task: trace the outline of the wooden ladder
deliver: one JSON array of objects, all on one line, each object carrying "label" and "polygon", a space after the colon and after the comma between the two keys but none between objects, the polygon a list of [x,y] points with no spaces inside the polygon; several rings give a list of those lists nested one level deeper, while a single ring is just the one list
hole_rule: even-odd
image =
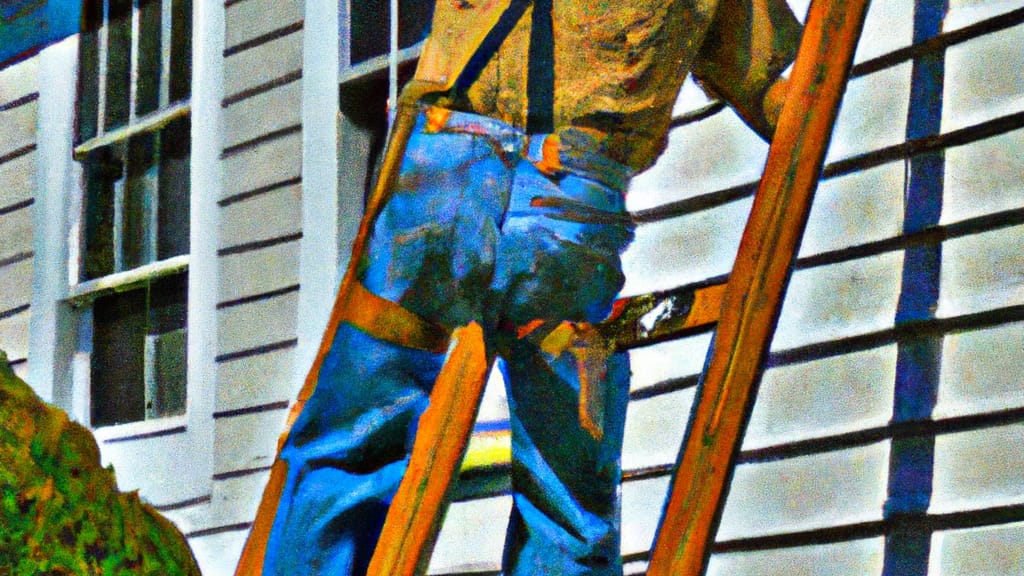
[{"label": "wooden ladder", "polygon": [[[812,0],[784,104],[734,266],[727,281],[699,288],[631,298],[617,303],[618,314],[598,328],[619,347],[627,347],[641,336],[661,338],[717,323],[717,327],[687,432],[651,555],[648,576],[696,576],[704,574],[736,457],[781,308],[782,301],[806,222],[867,10],[868,0]],[[413,576],[425,573],[476,418],[491,360],[479,327],[472,324],[453,333],[453,343],[420,422],[407,472],[391,505],[367,575],[371,576]],[[272,508],[276,503],[275,480],[282,473],[273,476],[236,574],[259,574]],[[663,304],[685,312],[641,330],[640,319]]]}]

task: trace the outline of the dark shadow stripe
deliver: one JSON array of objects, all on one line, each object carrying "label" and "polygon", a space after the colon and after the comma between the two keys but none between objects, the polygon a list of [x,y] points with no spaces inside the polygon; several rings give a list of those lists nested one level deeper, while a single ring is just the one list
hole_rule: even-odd
[{"label": "dark shadow stripe", "polygon": [[102,441],[103,444],[111,444],[118,443],[141,440],[159,437],[174,435],[186,432],[187,428],[183,425],[162,430],[121,437],[107,439]]},{"label": "dark shadow stripe", "polygon": [[220,249],[217,251],[218,256],[225,256],[253,251],[302,239],[302,232],[270,239],[251,242],[232,246]]},{"label": "dark shadow stripe", "polygon": [[865,61],[855,65],[852,70],[852,77],[858,77],[870,74],[947,48],[988,34],[996,32],[1021,24],[1024,20],[1024,7],[991,18],[960,29],[934,36],[923,41]]},{"label": "dark shadow stripe", "polygon": [[215,362],[219,363],[223,363],[244,358],[256,356],[275,351],[285,349],[292,348],[297,345],[297,339],[291,339],[274,343],[229,353],[222,354],[215,357]]},{"label": "dark shadow stripe", "polygon": [[265,466],[263,467],[249,468],[213,474],[211,479],[218,481],[235,478],[253,475],[271,471],[271,466]]},{"label": "dark shadow stripe", "polygon": [[262,195],[269,192],[294,185],[301,184],[302,180],[301,176],[299,176],[264,186],[248,191],[236,194],[223,198],[217,202],[218,206],[223,207],[255,197]]},{"label": "dark shadow stripe", "polygon": [[703,211],[718,207],[754,195],[758,187],[758,182],[751,182],[712,192],[632,213],[633,221],[639,224],[659,221]]},{"label": "dark shadow stripe", "polygon": [[0,259],[0,268],[14,264],[33,258],[35,252],[26,252],[18,253],[2,259]]},{"label": "dark shadow stripe", "polygon": [[173,511],[200,505],[212,503],[212,495],[206,495],[182,501],[161,505],[152,505],[157,510],[163,512]]},{"label": "dark shadow stripe", "polygon": [[265,300],[299,291],[300,285],[296,284],[275,290],[218,303],[215,308],[219,310]]},{"label": "dark shadow stripe", "polygon": [[291,126],[263,134],[263,135],[232,145],[223,149],[222,155],[222,159],[226,159],[239,153],[249,150],[267,142],[283,138],[296,133],[301,133],[302,127],[301,123]]},{"label": "dark shadow stripe", "polygon": [[227,8],[245,1],[247,0],[225,0],[224,3],[224,7]]},{"label": "dark shadow stripe", "polygon": [[670,129],[678,128],[690,124],[698,122],[711,117],[725,109],[727,105],[722,101],[717,100],[697,109],[672,118],[669,125]]},{"label": "dark shadow stripe", "polygon": [[13,368],[13,367],[18,366],[23,364],[27,364],[27,358],[17,358],[19,359],[9,360],[7,365]]},{"label": "dark shadow stripe", "polygon": [[3,112],[17,108],[21,106],[38,100],[39,96],[39,92],[34,92],[8,102],[0,104],[0,112]]},{"label": "dark shadow stripe", "polygon": [[795,269],[805,269],[834,264],[914,247],[933,245],[949,240],[1024,224],[1024,208],[1018,208],[972,218],[951,224],[930,226],[917,231],[894,237],[818,254],[798,259],[795,264]]},{"label": "dark shadow stripe", "polygon": [[0,320],[12,317],[27,311],[31,308],[31,304],[25,304],[4,311],[0,311]]},{"label": "dark shadow stripe", "polygon": [[301,69],[289,73],[279,78],[274,79],[264,83],[238,92],[227,97],[222,100],[222,107],[227,108],[232,105],[247,99],[302,79],[303,72]]},{"label": "dark shadow stripe", "polygon": [[34,198],[30,198],[4,207],[0,207],[0,216],[15,212],[31,206],[34,204]]},{"label": "dark shadow stripe", "polygon": [[690,388],[695,388],[699,381],[700,375],[691,375],[661,382],[636,390],[630,392],[629,397],[629,401],[639,401]]},{"label": "dark shadow stripe", "polygon": [[304,25],[303,19],[296,22],[243,42],[227,48],[223,51],[223,56],[227,58],[233,55],[259,46],[302,30]]},{"label": "dark shadow stripe", "polygon": [[253,414],[287,409],[290,404],[287,400],[265,404],[236,409],[214,412],[213,419],[227,418]]},{"label": "dark shadow stripe", "polygon": [[244,523],[239,523],[204,529],[194,531],[184,534],[185,538],[195,538],[231,532],[236,532],[247,531],[252,527],[252,522],[242,522]]},{"label": "dark shadow stripe", "polygon": [[0,156],[0,164],[8,162],[35,151],[37,147],[36,142],[12,151]]}]

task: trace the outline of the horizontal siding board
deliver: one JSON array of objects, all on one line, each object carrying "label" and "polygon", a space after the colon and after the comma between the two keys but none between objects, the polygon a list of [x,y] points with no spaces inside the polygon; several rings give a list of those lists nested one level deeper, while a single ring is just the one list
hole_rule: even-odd
[{"label": "horizontal siding board", "polygon": [[899,236],[902,230],[905,167],[903,162],[892,162],[870,169],[822,181],[815,195],[805,233],[802,239],[799,254],[805,256],[852,247]]},{"label": "horizontal siding board", "polygon": [[[283,429],[287,410],[254,413],[231,418],[218,419],[215,424],[214,474],[222,474],[268,467],[273,463],[277,440]],[[245,439],[244,443],[238,440]]]},{"label": "horizontal siding board", "polygon": [[872,538],[838,543],[739,553],[715,554],[711,556],[707,572],[708,576],[742,575],[747,576],[869,576],[881,574],[884,555],[884,538]]},{"label": "horizontal siding board", "polygon": [[177,508],[170,510],[160,510],[161,514],[174,523],[177,528],[183,533],[187,533],[203,529],[209,527],[209,523],[214,520],[215,516],[211,516],[212,505],[208,499],[194,505]]},{"label": "horizontal siding board", "polygon": [[643,468],[673,464],[678,456],[696,392],[694,387],[644,399],[631,401],[628,405],[625,432],[623,443],[622,465],[624,470],[634,470]]},{"label": "horizontal siding board", "polygon": [[945,151],[944,192],[942,211],[942,223],[949,223],[1024,206],[1024,157],[1021,153],[1024,148],[1024,128],[964,146],[951,148]]},{"label": "horizontal siding board", "polygon": [[298,293],[293,292],[285,295],[247,304],[224,309],[217,311],[218,327],[218,355],[228,354],[290,339],[295,337]]},{"label": "horizontal siding board", "polygon": [[38,101],[33,101],[16,108],[0,112],[0,157],[35,143],[36,139],[36,124],[38,105]]},{"label": "horizontal siding board", "polygon": [[251,522],[255,517],[261,495],[269,477],[269,471],[215,480],[213,484],[213,498],[211,510],[212,517],[221,525],[227,525]]},{"label": "horizontal siding board", "polygon": [[668,289],[727,273],[731,270],[744,225],[750,211],[752,199],[748,198],[719,206],[709,210],[642,225],[637,228],[634,241],[623,256],[623,268],[627,278],[622,294],[633,295]]},{"label": "horizontal siding board", "polygon": [[943,318],[1024,303],[1024,224],[949,240],[943,244],[939,306],[936,314]]},{"label": "horizontal siding board", "polygon": [[293,235],[301,232],[301,185],[296,184],[285,188],[276,189],[260,195],[227,205],[221,210],[220,248]]},{"label": "horizontal siding board", "polygon": [[0,164],[0,209],[28,200],[34,196],[36,172],[36,153],[33,152]]},{"label": "horizontal siding board", "polygon": [[225,177],[224,198],[230,197],[279,182],[300,177],[302,162],[302,133],[294,133],[285,137],[266,142],[231,155],[223,160]]},{"label": "horizontal siding board", "polygon": [[703,366],[711,338],[711,334],[701,334],[628,350],[631,367],[631,391],[638,391],[668,380],[699,374]]},{"label": "horizontal siding board", "polygon": [[222,256],[218,259],[219,267],[219,288],[218,301],[225,302],[282,289],[297,284],[299,280],[298,269],[300,246],[298,241],[293,241],[246,252]]},{"label": "horizontal siding board", "polygon": [[216,411],[220,412],[234,410],[292,400],[295,395],[293,364],[294,360],[294,348],[289,348],[218,364],[217,369],[217,390]]},{"label": "horizontal siding board", "polygon": [[862,62],[894,51],[910,45],[913,39],[913,19],[906,16],[913,13],[914,7],[914,0],[876,0],[870,3],[868,12],[862,32],[858,41],[855,56],[855,62]]},{"label": "horizontal siding board", "polygon": [[202,574],[207,575],[226,575],[233,574],[249,533],[249,529],[242,529],[224,532],[217,532],[206,535],[187,538],[188,542],[196,558]]},{"label": "horizontal siding board", "polygon": [[32,251],[33,239],[32,211],[31,207],[26,207],[19,210],[0,215],[0,262],[17,254],[24,254]]},{"label": "horizontal siding board", "polygon": [[225,46],[230,48],[264,35],[283,27],[301,21],[303,17],[304,3],[299,0],[246,0],[229,5],[226,11],[226,23]]},{"label": "horizontal siding board", "polygon": [[1024,110],[1024,69],[1019,65],[1020,59],[1021,38],[1024,34],[1024,23],[1011,28],[973,39],[967,42],[950,47],[946,52],[942,120],[942,131],[947,132],[972,125],[1005,115]]},{"label": "horizontal siding board", "polygon": [[935,451],[934,484],[930,512],[939,513],[1024,503],[1024,460],[1021,456],[1021,448],[1024,444],[1024,423],[958,433],[941,435],[936,438]]},{"label": "horizontal siding board", "polygon": [[754,407],[744,438],[743,450],[751,450],[786,443],[847,433],[886,425],[891,417],[896,366],[896,345],[892,345],[796,364],[774,367],[766,371],[758,389]]},{"label": "horizontal siding board", "polygon": [[201,462],[191,459],[190,439],[187,432],[116,442],[106,442],[101,445],[102,465],[114,465],[119,487],[122,491],[137,490],[144,499],[157,506],[169,504],[204,495],[205,483],[201,477]]},{"label": "horizontal siding board", "polygon": [[905,139],[906,121],[909,104],[911,64],[906,63],[853,79],[847,86],[836,122],[827,156],[828,162],[902,143]]},{"label": "horizontal siding board", "polygon": [[621,489],[621,549],[624,555],[646,552],[651,548],[658,521],[667,498],[670,478],[668,474],[636,481],[624,482]]},{"label": "horizontal siding board", "polygon": [[975,0],[950,0],[947,14],[943,22],[944,30],[949,31],[967,27],[971,25],[1012,11],[1021,7],[1019,0],[989,0],[982,2]]},{"label": "horizontal siding board", "polygon": [[1024,406],[1024,323],[1017,322],[982,330],[960,332],[947,335],[944,339],[938,398],[935,414],[939,417],[959,416]]},{"label": "horizontal siding board", "polygon": [[301,82],[292,82],[230,105],[225,112],[225,134],[224,145],[228,147],[257,138],[265,134],[280,130],[301,123]]},{"label": "horizontal siding board", "polygon": [[889,446],[887,441],[866,446],[774,461],[737,465],[730,487],[717,536],[718,541],[792,532],[882,519],[882,504],[886,498],[886,482],[888,466]]},{"label": "horizontal siding board", "polygon": [[0,268],[0,313],[28,304],[31,299],[33,262],[31,258]]},{"label": "horizontal siding board", "polygon": [[932,552],[929,564],[932,569],[929,573],[938,576],[1005,576],[1019,573],[1024,564],[1024,522],[1014,524],[938,532],[933,537]]},{"label": "horizontal siding board", "polygon": [[33,57],[16,64],[0,69],[0,105],[16,100],[38,90],[37,72],[38,68],[38,57]]},{"label": "horizontal siding board", "polygon": [[260,47],[240,52],[225,59],[224,66],[225,84],[224,91],[229,97],[270,82],[302,69],[303,32],[297,32],[269,42]]},{"label": "horizontal siding board", "polygon": [[892,327],[900,289],[903,258],[902,252],[892,252],[816,268],[799,270],[793,274],[786,294],[772,346],[772,350],[781,350],[863,334]]},{"label": "horizontal siding board", "polygon": [[27,358],[28,352],[29,323],[31,315],[30,309],[8,317],[0,319],[0,349],[6,353],[9,361],[14,361]]}]

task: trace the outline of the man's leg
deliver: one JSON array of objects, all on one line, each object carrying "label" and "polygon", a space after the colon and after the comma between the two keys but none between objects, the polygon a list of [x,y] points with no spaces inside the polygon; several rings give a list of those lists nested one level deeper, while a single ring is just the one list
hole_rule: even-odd
[{"label": "man's leg", "polygon": [[582,426],[579,417],[580,375],[577,359],[568,349],[555,356],[541,350],[535,338],[516,339],[511,336],[503,339],[504,372],[508,386],[512,436],[512,478],[514,501],[508,531],[504,567],[508,575],[558,574],[563,575],[621,575],[618,489],[621,475],[620,458],[629,382],[628,357],[624,354],[613,354],[608,361],[605,380],[591,383],[603,397],[603,409],[598,412],[603,431],[600,439]]}]

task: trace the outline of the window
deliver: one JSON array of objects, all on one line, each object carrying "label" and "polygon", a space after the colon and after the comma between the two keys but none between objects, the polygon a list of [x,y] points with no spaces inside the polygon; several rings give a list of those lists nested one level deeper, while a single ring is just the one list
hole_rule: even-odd
[{"label": "window", "polygon": [[189,194],[191,51],[191,0],[85,0],[79,49],[78,101],[75,156],[82,166],[81,222],[76,261],[77,283],[71,287],[72,303],[82,309],[79,332],[80,348],[90,352],[89,384],[90,424],[95,427],[185,414],[189,224]]}]

